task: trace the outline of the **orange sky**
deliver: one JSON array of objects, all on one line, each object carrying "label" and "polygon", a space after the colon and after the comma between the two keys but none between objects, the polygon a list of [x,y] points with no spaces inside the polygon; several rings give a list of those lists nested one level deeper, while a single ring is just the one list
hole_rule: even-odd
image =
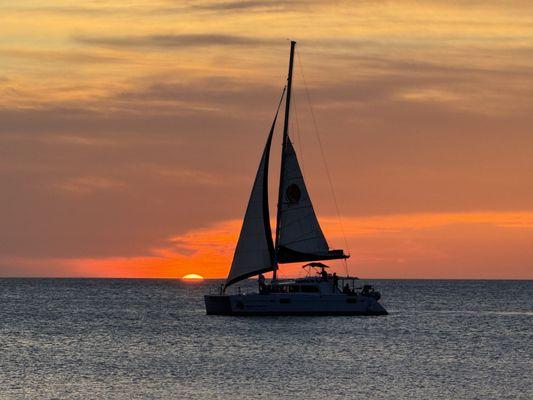
[{"label": "orange sky", "polygon": [[[442,1],[362,2],[292,1],[91,1],[77,6],[68,1],[20,1],[0,8],[0,276],[178,277],[190,273],[219,278],[226,275],[253,178],[286,73],[289,36],[298,42],[291,132],[317,212],[332,245],[344,246],[303,87],[305,76],[352,256],[348,265],[352,274],[374,278],[533,278],[533,92],[533,6],[529,1],[446,2]],[[271,199],[275,199],[280,133],[273,145]],[[284,268],[285,276],[301,273],[298,265]]]}]

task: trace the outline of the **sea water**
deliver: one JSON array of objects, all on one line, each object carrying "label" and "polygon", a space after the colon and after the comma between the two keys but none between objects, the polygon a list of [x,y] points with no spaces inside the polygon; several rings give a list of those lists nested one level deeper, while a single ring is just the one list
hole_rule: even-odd
[{"label": "sea water", "polygon": [[[533,399],[533,281],[464,281],[384,280],[372,282],[383,295],[382,302],[391,315],[378,317],[234,317],[205,315],[203,295],[221,283],[217,281],[187,283],[176,280],[4,279],[0,283],[0,399],[353,399]],[[254,281],[240,286],[254,288]]]}]

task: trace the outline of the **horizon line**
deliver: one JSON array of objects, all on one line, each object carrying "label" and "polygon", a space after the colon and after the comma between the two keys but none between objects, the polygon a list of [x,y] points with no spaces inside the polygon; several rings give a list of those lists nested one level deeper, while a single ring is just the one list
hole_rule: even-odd
[{"label": "horizon line", "polygon": [[[49,276],[0,276],[0,280],[3,279],[99,279],[120,280],[118,279],[127,280],[177,280],[191,282],[192,280],[187,280],[182,277],[103,277],[93,276],[95,277],[87,276],[82,277],[70,276],[63,276],[59,277]],[[485,277],[475,278],[426,278],[422,277],[418,278],[363,278],[352,276],[353,277],[347,276],[351,278],[356,278],[359,280],[425,280],[446,281],[533,281],[533,278],[489,278]],[[226,278],[204,278],[200,279],[196,279],[195,282],[207,281],[226,280]],[[302,277],[286,277],[279,280],[294,279],[299,279]],[[254,281],[257,279],[248,278],[243,281]]]}]

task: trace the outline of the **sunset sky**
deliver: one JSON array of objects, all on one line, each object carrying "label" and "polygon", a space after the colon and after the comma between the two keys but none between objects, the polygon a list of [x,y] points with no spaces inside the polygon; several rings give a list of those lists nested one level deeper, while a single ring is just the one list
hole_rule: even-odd
[{"label": "sunset sky", "polygon": [[[348,262],[350,274],[370,278],[498,278],[533,279],[533,3],[529,1],[227,1],[119,0],[70,1],[19,0],[0,4],[0,276],[129,277],[178,277],[192,273],[214,278],[226,276],[256,169],[287,73],[289,38],[298,41],[294,80],[294,109],[290,132],[318,215],[332,247],[345,246],[311,117],[304,84],[305,78],[352,258]],[[275,208],[280,145],[279,129],[272,148],[271,189],[271,216]],[[300,275],[300,265],[282,267],[281,276]],[[337,272],[345,274],[344,265],[334,263]]]}]

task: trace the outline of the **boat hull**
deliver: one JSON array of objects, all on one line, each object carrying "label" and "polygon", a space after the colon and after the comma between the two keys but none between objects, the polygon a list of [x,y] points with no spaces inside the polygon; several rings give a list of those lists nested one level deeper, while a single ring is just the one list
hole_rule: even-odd
[{"label": "boat hull", "polygon": [[375,316],[388,314],[384,308],[375,298],[364,296],[350,296],[342,294],[322,295],[312,295],[308,294],[298,295],[270,293],[270,294],[211,295],[204,296],[207,315],[259,316],[279,316],[283,315],[302,316]]}]

